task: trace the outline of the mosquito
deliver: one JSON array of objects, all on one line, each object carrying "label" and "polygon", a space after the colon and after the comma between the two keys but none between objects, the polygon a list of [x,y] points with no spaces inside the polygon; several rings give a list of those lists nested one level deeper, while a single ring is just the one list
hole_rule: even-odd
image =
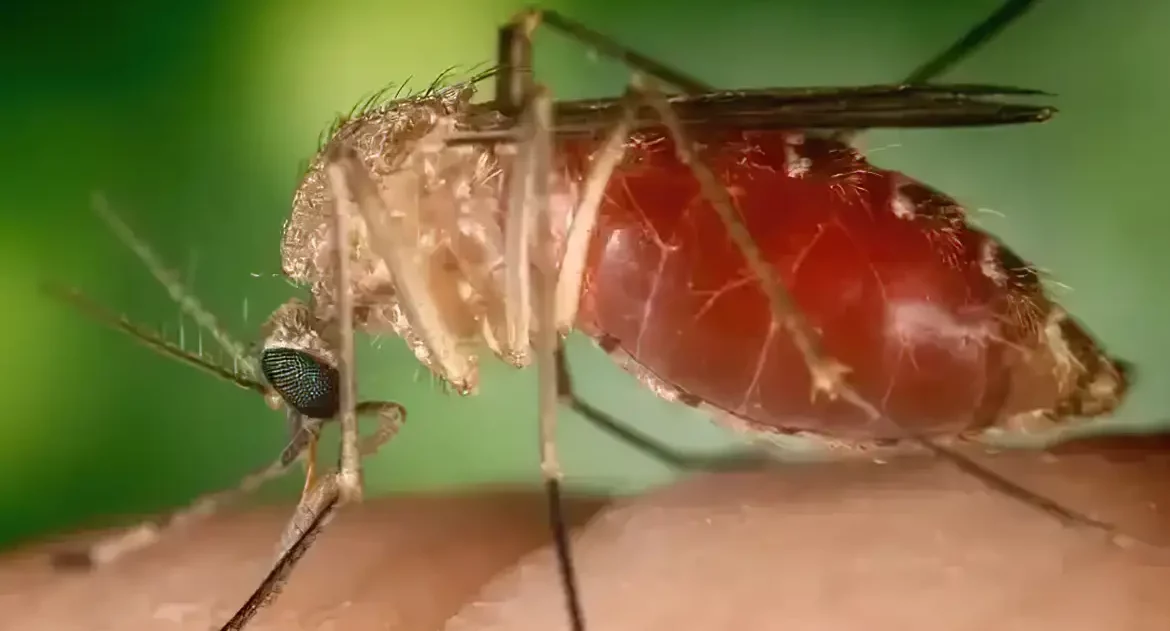
[{"label": "mosquito", "polygon": [[[906,445],[943,457],[989,485],[1077,526],[1114,533],[1112,527],[1040,497],[976,465],[948,447],[991,427],[1030,428],[1111,414],[1125,398],[1132,369],[1100,348],[1089,332],[1047,295],[1038,271],[1004,244],[969,224],[958,201],[911,178],[873,165],[850,144],[859,132],[874,127],[969,127],[1043,122],[1056,110],[1025,101],[1045,94],[1017,88],[930,83],[1034,7],[1036,0],[1012,0],[897,85],[724,91],[670,68],[551,10],[526,10],[499,30],[499,62],[492,70],[411,96],[367,104],[332,129],[295,193],[280,245],[285,276],[310,288],[311,300],[286,302],[265,324],[259,362],[221,333],[215,337],[244,370],[240,375],[186,353],[69,290],[57,294],[160,351],[260,393],[287,412],[292,439],[277,461],[245,482],[245,490],[284,471],[307,453],[306,490],[281,540],[274,568],[224,629],[240,629],[269,601],[340,505],[362,499],[361,458],[390,438],[406,414],[393,402],[354,402],[354,332],[398,335],[433,373],[462,394],[475,393],[481,348],[517,368],[537,364],[541,464],[571,629],[586,628],[560,507],[561,475],[553,432],[560,405],[653,455],[679,466],[717,466],[676,452],[607,416],[575,395],[562,343],[568,330],[582,330],[659,396],[706,411],[713,419],[759,438],[800,434],[850,454]],[[633,77],[621,98],[559,102],[532,76],[532,34],[542,24],[630,67]],[[215,321],[120,220],[98,208],[200,325],[219,332]],[[342,429],[337,469],[318,474],[311,464],[321,424],[336,419]],[[147,535],[105,541],[81,556],[110,559],[159,535],[157,524]],[[222,495],[162,520],[174,524],[211,511]],[[378,433],[360,438],[356,417],[369,413],[380,419]],[[495,80],[495,100],[474,102],[479,83]]]}]

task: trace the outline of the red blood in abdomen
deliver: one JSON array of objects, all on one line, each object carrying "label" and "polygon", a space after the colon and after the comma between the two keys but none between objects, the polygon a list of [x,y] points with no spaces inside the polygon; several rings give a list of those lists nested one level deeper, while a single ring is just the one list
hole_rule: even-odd
[{"label": "red blood in abdomen", "polygon": [[[710,134],[699,137],[703,158],[729,191],[751,235],[822,339],[824,350],[852,369],[848,382],[898,424],[949,434],[995,421],[1011,371],[1002,360],[1005,340],[1034,325],[1014,281],[995,281],[995,275],[1023,275],[987,235],[967,225],[956,202],[900,174],[871,166],[848,145],[777,131]],[[900,429],[872,421],[848,403],[810,400],[810,378],[805,362],[782,327],[769,337],[771,314],[759,285],[686,166],[679,162],[670,139],[647,133],[630,143],[626,160],[609,183],[592,245],[578,323],[586,333],[616,339],[621,348],[656,376],[763,429],[810,430],[843,438],[896,437]],[[563,143],[571,173],[580,176],[595,143]]]}]

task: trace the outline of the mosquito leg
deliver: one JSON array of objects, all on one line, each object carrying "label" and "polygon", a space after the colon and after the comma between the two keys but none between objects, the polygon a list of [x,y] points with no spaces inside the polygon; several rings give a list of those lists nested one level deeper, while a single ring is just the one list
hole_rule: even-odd
[{"label": "mosquito leg", "polygon": [[[222,628],[223,631],[242,629],[258,611],[274,599],[289,576],[294,566],[308,549],[339,507],[341,499],[338,477],[335,473],[328,473],[306,489],[281,537],[277,556],[273,567],[246,602]],[[373,414],[378,420],[378,428],[374,434],[362,438],[358,445],[361,455],[371,455],[397,433],[406,419],[406,409],[398,403],[379,401],[366,401],[354,406],[355,412],[362,415]]]},{"label": "mosquito leg", "polygon": [[243,371],[248,378],[256,379],[259,372],[256,362],[243,346],[233,338],[221,327],[216,319],[167,267],[149,246],[132,231],[129,227],[110,207],[104,196],[95,193],[92,203],[93,210],[109,227],[114,234],[140,259],[150,272],[168,292],[170,296],[188,316],[209,333],[232,358],[236,366]]},{"label": "mosquito leg", "polygon": [[301,494],[302,497],[308,494],[309,490],[315,485],[316,481],[317,448],[319,443],[319,435],[314,433],[308,442],[306,447],[305,464],[305,478]]},{"label": "mosquito leg", "polygon": [[[372,414],[379,422],[375,434],[360,437],[358,443],[358,451],[361,457],[371,456],[398,432],[405,420],[406,415],[405,408],[398,403],[379,401],[366,401],[358,404],[356,408],[356,416],[361,417]],[[316,471],[317,447],[319,443],[319,433],[320,421],[313,425],[307,425],[314,429],[306,447],[306,478],[302,493],[302,498],[317,484]]]},{"label": "mosquito leg", "polygon": [[561,403],[576,412],[597,428],[648,456],[676,470],[717,472],[755,470],[776,464],[777,460],[763,450],[749,450],[722,455],[691,454],[682,452],[654,438],[636,430],[580,398],[575,390],[564,344],[559,342],[556,349],[557,393]]},{"label": "mosquito leg", "polygon": [[497,106],[504,106],[501,111],[511,114],[518,110],[526,83],[531,84],[531,61],[530,48],[525,49],[523,44],[518,43],[517,30],[526,32],[524,39],[530,41],[531,32],[541,23],[590,48],[633,69],[690,93],[712,92],[714,88],[699,80],[615,41],[555,11],[531,9],[518,14],[511,23],[500,29],[500,66],[506,71],[497,75]]},{"label": "mosquito leg", "polygon": [[[175,531],[212,515],[240,498],[253,492],[266,483],[285,475],[297,460],[318,442],[321,423],[306,423],[295,434],[276,460],[267,466],[248,475],[233,489],[211,493],[199,498],[184,508],[151,520],[91,544],[83,550],[62,551],[52,558],[53,565],[61,569],[89,569],[107,565],[128,554],[148,547]],[[374,415],[378,422],[376,432],[362,438],[361,450],[362,456],[371,455],[394,435],[405,421],[405,409],[397,403],[369,400],[358,405],[359,415]],[[306,491],[313,485],[306,485]]]},{"label": "mosquito leg", "polygon": [[[553,313],[557,331],[570,330],[575,319],[589,244],[606,184],[622,157],[638,101],[635,93],[629,91],[623,101],[619,119],[608,133],[585,180],[582,198],[574,213],[559,268],[549,267],[549,274],[556,274]],[[705,85],[621,46],[558,15],[547,12],[525,12],[500,30],[500,65],[503,70],[497,77],[497,108],[504,112],[516,112],[534,86],[531,70],[531,34],[542,18],[551,26],[617,57],[693,91],[708,90]],[[614,419],[580,399],[573,392],[559,336],[554,339],[553,356],[544,353],[537,363],[556,369],[541,385],[543,411],[553,396],[571,407],[596,427],[673,467],[708,469],[753,468],[768,460],[755,455],[708,458],[681,454]],[[530,177],[520,175],[530,173],[532,157],[527,150],[533,140],[526,132],[533,128],[522,123],[519,153],[515,165],[507,220],[513,228],[510,243],[517,244],[517,236],[530,222],[530,211],[525,202],[530,191]],[[558,546],[570,609],[575,625],[580,619],[568,542],[559,515],[559,483],[556,477],[546,477],[549,481],[551,523]],[[512,258],[506,265],[514,289],[506,303],[521,313],[527,313],[527,247],[512,246]],[[555,453],[541,457],[546,466],[555,462]],[[547,426],[548,413],[542,416],[542,429]],[[538,326],[547,328],[546,321],[538,319]],[[542,437],[542,446],[549,442]]]},{"label": "mosquito leg", "polygon": [[[282,536],[278,556],[284,555],[295,542],[310,526],[316,515],[329,500],[328,496],[337,494],[340,484],[337,474],[327,472],[317,483],[306,488],[291,519]],[[374,434],[362,438],[359,442],[359,450],[362,456],[372,455],[398,432],[405,421],[406,415],[405,408],[398,403],[379,401],[360,402],[356,407],[356,412],[363,415],[372,414],[378,419],[378,428]]]},{"label": "mosquito leg", "polygon": [[[625,142],[630,132],[639,98],[636,92],[628,91],[622,100],[619,118],[607,133],[601,147],[593,154],[592,163],[583,183],[581,199],[574,212],[561,257],[556,286],[556,320],[558,332],[567,333],[575,323],[589,246],[606,186],[613,171],[624,155]],[[773,460],[765,455],[755,452],[712,457],[682,453],[630,427],[579,398],[574,391],[563,343],[558,341],[555,358],[557,369],[557,391],[560,401],[598,428],[649,456],[673,468],[687,470],[720,470],[756,468]]]},{"label": "mosquito leg", "polygon": [[638,102],[637,95],[628,91],[622,100],[620,117],[608,133],[602,145],[592,156],[593,162],[584,180],[581,198],[574,211],[561,258],[556,287],[556,325],[559,332],[566,333],[573,327],[576,318],[589,247],[606,187],[613,172],[625,154],[625,144],[632,126]]},{"label": "mosquito leg", "polygon": [[106,565],[128,554],[151,546],[169,533],[208,517],[227,505],[243,496],[251,493],[266,483],[285,474],[311,441],[316,439],[316,431],[306,428],[295,435],[277,460],[263,468],[248,475],[234,488],[205,495],[184,508],[141,524],[90,545],[85,550],[61,552],[51,560],[55,566],[62,569],[92,568]]},{"label": "mosquito leg", "polygon": [[448,328],[430,289],[424,255],[415,237],[421,221],[417,205],[405,204],[390,210],[383,201],[380,190],[390,195],[418,196],[422,184],[417,174],[408,168],[383,176],[377,184],[354,149],[341,142],[328,147],[326,172],[334,193],[338,210],[357,214],[364,222],[371,251],[385,263],[390,272],[397,290],[398,302],[415,333],[431,352],[432,368],[461,392],[471,391],[469,383],[475,372],[474,362],[458,348],[458,342]]},{"label": "mosquito leg", "polygon": [[651,83],[635,75],[634,85],[643,95],[662,121],[675,143],[679,161],[689,166],[704,195],[720,218],[731,240],[743,254],[750,270],[756,277],[770,305],[773,329],[779,326],[785,328],[809,367],[812,383],[813,398],[822,393],[834,398],[842,394],[847,367],[823,353],[818,340],[789,293],[780,281],[771,265],[767,263],[744,223],[739,217],[729,193],[706,164],[699,158],[694,145],[667,101]]},{"label": "mosquito leg", "polygon": [[243,606],[221,627],[221,631],[237,631],[244,628],[251,619],[279,593],[295,566],[312,545],[320,533],[335,514],[341,503],[340,489],[335,474],[323,476],[320,481],[301,501],[281,538],[280,550],[273,567]]},{"label": "mosquito leg", "polygon": [[[503,111],[518,114],[517,153],[510,175],[508,210],[505,217],[505,301],[508,343],[528,339],[531,327],[529,317],[536,322],[535,350],[538,375],[539,438],[541,470],[548,498],[549,522],[565,594],[570,626],[573,631],[584,631],[584,620],[563,510],[560,484],[562,473],[556,448],[555,432],[558,403],[556,384],[555,350],[559,337],[557,322],[557,263],[549,213],[549,184],[553,159],[552,122],[552,100],[547,91],[533,81],[531,35],[539,23],[540,13],[531,11],[520,14],[499,32],[500,65],[504,70],[498,75],[497,106]],[[536,298],[534,310],[530,302],[534,293]]]},{"label": "mosquito leg", "polygon": [[[313,520],[315,515],[327,501],[327,495],[336,495],[340,485],[337,474],[327,473],[315,484],[307,487],[282,537],[278,556],[285,554],[298,538],[302,536]],[[359,439],[359,451],[362,456],[372,455],[398,432],[405,421],[406,412],[404,407],[394,402],[374,401],[360,402],[355,408],[356,413],[362,415],[373,414],[378,421],[378,428],[374,434]]]},{"label": "mosquito leg", "polygon": [[[712,87],[699,80],[629,48],[583,25],[552,10],[522,13],[515,21],[529,19],[532,15],[548,26],[610,58],[622,62],[629,68],[690,93],[714,91]],[[932,81],[991,41],[1001,32],[1019,19],[1037,4],[1038,0],[1007,0],[995,12],[966,33],[956,42],[908,75],[903,84],[918,84]],[[497,91],[497,95],[503,94],[518,95],[508,77],[498,76],[499,87],[510,86],[512,91]],[[506,25],[501,33],[501,59],[505,58],[503,30],[510,28]]]},{"label": "mosquito leg", "polygon": [[347,182],[347,176],[341,163],[333,162],[327,168],[336,205],[334,214],[335,284],[337,291],[337,302],[335,314],[337,354],[337,369],[339,373],[339,386],[341,438],[341,449],[338,482],[343,502],[356,502],[362,499],[361,459],[356,412],[356,391],[354,369],[353,293],[350,289],[351,239],[349,224],[350,215],[357,213]]},{"label": "mosquito leg", "polygon": [[[712,89],[688,76],[627,48],[560,15],[549,11],[522,13],[500,30],[500,66],[503,70],[497,77],[497,108],[504,112],[517,112],[523,95],[532,85],[530,35],[542,19],[550,26],[606,54],[689,91],[706,91]],[[589,244],[608,180],[624,154],[625,145],[640,98],[630,90],[621,101],[619,119],[607,134],[584,181],[582,197],[573,214],[557,276],[555,300],[557,329],[563,333],[572,328],[577,312]],[[562,346],[558,343],[555,354],[558,370],[558,398],[593,425],[648,455],[674,468],[716,470],[754,468],[772,460],[756,452],[712,457],[683,454],[633,429],[580,399],[572,390]],[[514,181],[509,209],[523,209],[523,195],[527,179],[517,177]],[[527,266],[514,261],[505,268],[526,270]],[[517,211],[507,216],[517,224],[523,224]],[[522,278],[514,278],[516,286],[527,287]],[[516,173],[526,163],[518,156]],[[510,299],[508,304],[521,304]]]},{"label": "mosquito leg", "polygon": [[[584,620],[563,510],[560,482],[563,475],[556,447],[556,424],[559,405],[557,390],[556,348],[559,343],[559,333],[556,326],[556,301],[557,263],[550,216],[549,197],[552,157],[552,99],[544,87],[536,87],[521,118],[522,136],[530,146],[530,161],[525,165],[529,168],[519,176],[531,181],[527,189],[530,195],[522,206],[524,214],[533,213],[535,222],[534,263],[533,287],[536,298],[535,320],[536,326],[535,351],[538,375],[538,410],[541,471],[549,497],[550,522],[566,597],[571,630],[584,631]],[[527,230],[525,235],[530,237],[534,234]],[[516,212],[518,208],[510,208],[510,213]]]},{"label": "mosquito leg", "polygon": [[[312,544],[339,507],[341,502],[341,492],[337,474],[330,473],[321,477],[319,481],[304,493],[281,537],[277,556],[273,567],[246,602],[228,622],[222,627],[221,631],[242,629],[261,609],[275,598],[296,564]],[[372,435],[363,438],[359,447],[363,456],[372,454],[398,431],[405,420],[405,408],[394,402],[371,401],[356,404],[356,411],[362,415],[374,414],[379,421],[378,430]]]},{"label": "mosquito leg", "polygon": [[501,54],[508,57],[500,63],[506,67],[500,74],[499,94],[505,99],[504,107],[525,107],[520,112],[517,147],[508,185],[508,210],[504,218],[504,271],[505,348],[512,353],[530,348],[532,306],[531,261],[530,240],[534,224],[533,186],[539,166],[534,155],[535,127],[529,120],[532,114],[530,104],[523,100],[533,93],[531,70],[531,42],[529,37],[536,24],[530,19],[518,20],[500,31]]},{"label": "mosquito leg", "polygon": [[964,472],[981,482],[989,488],[1048,514],[1067,526],[1082,527],[1101,532],[1114,542],[1129,538],[1114,525],[1094,518],[1089,515],[1065,506],[1044,496],[1029,490],[1010,480],[980,465],[969,458],[925,438],[914,437],[915,441],[938,458],[948,461]]},{"label": "mosquito leg", "polygon": [[[501,72],[498,76],[497,105],[501,110],[519,114],[517,154],[512,168],[505,228],[505,306],[509,346],[529,339],[533,310],[530,300],[535,293],[536,340],[534,345],[537,358],[540,462],[548,496],[549,520],[566,598],[571,630],[584,631],[584,623],[562,504],[560,482],[562,475],[555,444],[555,428],[558,409],[554,356],[558,338],[556,297],[557,269],[548,204],[548,190],[552,159],[552,104],[550,95],[533,81],[531,36],[539,21],[539,12],[524,12],[501,30],[499,35]],[[531,272],[532,263],[537,269],[534,277]]]},{"label": "mosquito leg", "polygon": [[[1003,31],[1021,18],[1037,4],[1038,0],[1006,0],[996,11],[971,29],[947,48],[908,74],[902,83],[906,85],[926,84],[936,79],[992,41]],[[838,132],[833,136],[845,144],[852,144],[864,130],[852,129]]]},{"label": "mosquito leg", "polygon": [[539,20],[539,15],[531,10],[517,14],[509,23],[501,27],[498,32],[498,52],[497,56],[499,71],[496,75],[495,106],[497,110],[511,116],[517,115],[522,110],[526,97],[531,94],[534,82],[532,64],[531,34]]},{"label": "mosquito leg", "polygon": [[[1026,489],[981,466],[963,455],[950,450],[924,437],[914,435],[913,440],[936,456],[948,461],[993,489],[1050,514],[1067,525],[1077,525],[1101,531],[1113,538],[1120,535],[1115,526],[1105,523],[1061,505]],[[910,85],[927,83],[935,79],[991,41],[1005,29],[1023,17],[1025,13],[1036,5],[1036,0],[1007,0],[994,13],[971,29],[949,47],[917,68],[904,79],[902,83]],[[838,135],[842,140],[847,141],[859,131],[853,130]]]},{"label": "mosquito leg", "polygon": [[1014,23],[1037,4],[1037,0],[1007,0],[994,13],[963,35],[960,39],[909,74],[902,82],[909,85],[928,83],[943,74],[955,65],[978,51],[981,47],[992,41],[1005,29]]},{"label": "mosquito leg", "polygon": [[373,415],[378,421],[377,429],[374,434],[360,438],[359,451],[363,457],[372,455],[395,435],[406,421],[406,409],[398,403],[381,401],[366,401],[359,403],[356,407],[356,413],[360,416]]},{"label": "mosquito leg", "polygon": [[[542,23],[570,38],[645,75],[689,93],[714,92],[713,87],[689,75],[640,53],[552,10],[531,10],[522,13],[500,31],[500,64],[504,71],[497,75],[497,107],[506,114],[514,114],[519,108],[519,98],[526,84],[531,82],[531,58],[524,55],[526,49],[516,47],[515,30],[525,28],[530,32],[537,23]],[[1037,4],[1037,0],[1007,0],[993,14],[969,31],[955,43],[907,76],[903,84],[917,84],[929,82],[981,48]],[[848,141],[857,135],[857,129],[838,133],[842,139]]]}]

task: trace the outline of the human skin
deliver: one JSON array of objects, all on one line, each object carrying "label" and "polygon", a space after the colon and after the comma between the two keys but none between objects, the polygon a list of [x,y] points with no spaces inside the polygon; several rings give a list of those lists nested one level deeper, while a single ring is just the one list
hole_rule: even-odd
[{"label": "human skin", "polygon": [[[978,457],[988,466],[1035,491],[1107,521],[1147,544],[1114,545],[1095,532],[1064,526],[1051,517],[991,490],[946,462],[927,457],[904,457],[882,464],[859,462],[791,466],[765,472],[697,476],[640,497],[612,502],[581,497],[570,504],[577,528],[574,548],[590,630],[790,629],[896,631],[967,629],[1155,630],[1170,624],[1164,589],[1170,578],[1170,437],[1079,440],[1044,454],[1018,452]],[[254,631],[312,629],[433,631],[445,627],[453,631],[567,629],[539,493],[487,491],[475,495],[378,498],[344,510],[305,558],[281,597],[254,620]],[[26,630],[206,630],[226,619],[264,572],[288,510],[269,507],[222,515],[104,568],[86,573],[59,574],[47,568],[46,553],[61,542],[35,544],[0,558],[0,608],[6,628]]]}]

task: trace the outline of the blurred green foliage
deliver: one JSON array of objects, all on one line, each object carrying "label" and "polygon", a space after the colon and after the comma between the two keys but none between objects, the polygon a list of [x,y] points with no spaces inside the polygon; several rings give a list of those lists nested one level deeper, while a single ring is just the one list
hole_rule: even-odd
[{"label": "blurred green foliage", "polygon": [[[224,486],[275,456],[284,443],[284,421],[257,397],[160,357],[36,294],[36,283],[49,278],[75,285],[105,303],[195,349],[198,335],[138,262],[115,241],[89,211],[89,195],[96,189],[177,268],[227,327],[248,342],[270,310],[298,291],[279,278],[278,234],[297,178],[329,119],[389,82],[423,86],[446,68],[492,61],[496,26],[521,5],[500,0],[163,3],[124,0],[101,5],[19,5],[0,8],[0,178],[0,294],[8,299],[0,315],[0,544],[114,515],[162,510]],[[1170,229],[1160,184],[1170,84],[1161,79],[1170,28],[1170,5],[1128,0],[1116,5],[1072,0],[1043,6],[946,79],[1028,86],[1057,92],[1062,113],[1049,125],[988,130],[877,132],[864,141],[875,161],[910,173],[968,203],[983,223],[1071,288],[1062,301],[1117,353],[1137,362],[1141,383],[1119,421],[1131,424],[1157,421],[1170,406],[1170,392],[1158,386],[1170,370],[1169,303],[1163,288],[1170,255],[1163,242]],[[725,0],[717,3],[563,1],[545,3],[711,82],[728,87],[891,82],[897,79],[996,7],[998,0],[959,3]],[[534,376],[487,363],[479,397],[462,399],[446,394],[422,372],[397,339],[359,345],[363,394],[403,401],[412,415],[405,432],[366,466],[374,492],[537,479]],[[692,412],[658,401],[580,339],[571,350],[583,391],[601,406],[681,446],[720,448],[732,440]],[[667,471],[566,415],[561,433],[569,482],[617,492],[664,481]],[[624,72],[556,36],[539,37],[537,72],[562,97],[613,95],[622,88]],[[299,482],[290,479],[277,493],[295,491]]]}]

